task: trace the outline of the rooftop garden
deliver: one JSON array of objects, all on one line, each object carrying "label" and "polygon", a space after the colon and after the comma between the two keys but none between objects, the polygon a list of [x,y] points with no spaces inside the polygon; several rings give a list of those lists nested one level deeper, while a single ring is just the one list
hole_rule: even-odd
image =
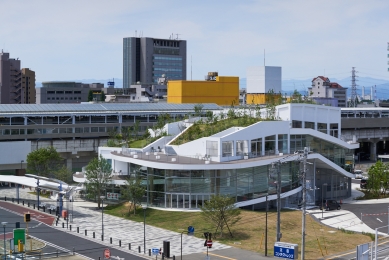
[{"label": "rooftop garden", "polygon": [[[252,105],[250,106],[236,109],[233,107],[230,108],[226,114],[222,112],[215,116],[211,111],[207,111],[205,114],[200,112],[201,119],[197,121],[186,131],[171,143],[173,145],[180,145],[203,137],[207,137],[223,131],[228,129],[232,127],[246,127],[255,123],[262,121],[273,121],[277,119],[275,116],[275,106],[269,107],[264,111],[260,111],[261,107]],[[196,109],[202,109],[200,106]],[[265,114],[262,113],[265,111]],[[261,116],[265,115],[265,117]]]}]

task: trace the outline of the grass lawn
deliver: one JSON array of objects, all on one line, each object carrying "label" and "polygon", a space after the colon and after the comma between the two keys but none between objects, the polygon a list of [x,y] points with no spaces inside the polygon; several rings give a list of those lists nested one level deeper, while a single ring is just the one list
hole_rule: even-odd
[{"label": "grass lawn", "polygon": [[[356,248],[356,245],[366,243],[371,241],[370,236],[351,232],[347,232],[322,225],[314,220],[311,216],[307,215],[306,222],[306,249],[305,253],[306,259],[318,259],[324,256]],[[236,247],[257,252],[264,253],[265,212],[261,211],[250,211],[242,210],[241,215],[242,219],[237,224],[231,228],[233,238],[229,237],[228,230],[223,234],[223,238],[218,237],[213,239],[225,244]],[[195,226],[195,236],[202,238],[204,232],[209,232],[214,233],[214,229],[209,223],[205,223],[201,217],[199,212],[177,212],[158,210],[150,208],[146,210],[146,224],[177,232],[186,231],[188,226]],[[282,237],[281,241],[291,243],[299,244],[299,249],[301,249],[301,230],[302,228],[301,211],[283,210],[281,214],[281,227]],[[143,222],[143,209],[138,209],[136,215],[128,215],[128,203],[109,207],[103,212],[113,215],[126,218],[134,221]],[[277,215],[275,211],[269,211],[268,216],[268,255],[273,255],[273,246],[276,239],[276,221]]]},{"label": "grass lawn", "polygon": [[[39,197],[50,198],[50,192],[48,192],[45,194],[44,195],[41,191],[40,195],[41,196]],[[30,194],[37,195],[37,193],[35,192],[27,192]]]}]

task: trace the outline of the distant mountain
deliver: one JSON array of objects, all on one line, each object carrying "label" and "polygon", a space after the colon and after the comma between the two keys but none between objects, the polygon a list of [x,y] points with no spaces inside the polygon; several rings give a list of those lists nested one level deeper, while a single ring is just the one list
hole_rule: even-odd
[{"label": "distant mountain", "polygon": [[[378,79],[367,77],[356,77],[357,91],[357,95],[360,96],[362,95],[362,88],[365,87],[365,96],[369,96],[371,91],[371,86],[376,86],[376,93],[377,99],[389,99],[389,80]],[[301,80],[287,79],[289,80],[282,80],[282,93],[291,94],[296,90],[302,94],[306,96],[308,87],[311,87],[313,77],[309,79]],[[331,82],[336,82],[343,87],[348,88],[348,96],[352,95],[351,94],[351,76],[343,79],[329,78]],[[246,88],[246,78],[240,78],[240,88]],[[374,98],[374,92],[373,95]]]}]

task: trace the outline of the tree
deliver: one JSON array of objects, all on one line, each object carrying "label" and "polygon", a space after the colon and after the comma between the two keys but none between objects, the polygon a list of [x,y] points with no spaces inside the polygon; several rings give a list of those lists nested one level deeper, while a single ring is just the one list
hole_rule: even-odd
[{"label": "tree", "polygon": [[121,195],[122,193],[124,199],[128,199],[129,200],[131,204],[129,210],[129,215],[132,210],[133,210],[134,216],[136,213],[136,209],[139,204],[140,207],[142,198],[144,195],[146,190],[144,186],[141,183],[141,178],[132,179],[128,178],[130,179],[127,179],[125,185],[121,187]]},{"label": "tree", "polygon": [[232,238],[232,234],[230,228],[230,227],[235,224],[241,219],[240,214],[240,209],[235,207],[234,203],[235,199],[227,196],[219,195],[212,195],[209,201],[205,201],[203,206],[201,208],[201,214],[204,219],[209,222],[213,223],[216,229],[214,233],[217,234],[218,230],[220,230],[220,237],[222,237],[224,228],[227,227]]},{"label": "tree", "polygon": [[89,90],[88,95],[88,102],[93,101],[93,91],[91,90]]},{"label": "tree", "polygon": [[195,116],[198,117],[202,116],[203,112],[203,107],[205,107],[201,104],[197,104],[194,106]]},{"label": "tree", "polygon": [[97,199],[98,203],[98,208],[100,208],[101,199],[100,196],[105,195],[104,192],[107,186],[110,182],[112,178],[112,171],[110,163],[104,158],[100,154],[100,157],[92,159],[86,167],[85,175],[86,177],[86,182],[85,182],[89,198]]},{"label": "tree", "polygon": [[373,193],[377,198],[382,191],[382,193],[386,190],[388,179],[387,181],[388,169],[388,165],[381,162],[382,161],[377,161],[374,165],[369,168],[368,172],[368,176],[367,189]]},{"label": "tree", "polygon": [[54,177],[54,173],[58,170],[63,163],[63,159],[53,146],[45,148],[40,148],[32,152],[27,155],[27,172],[33,174],[45,177]]},{"label": "tree", "polygon": [[101,91],[100,96],[100,101],[103,101],[104,102],[106,98],[106,96],[104,92],[105,91]]},{"label": "tree", "polygon": [[71,181],[72,181],[72,173],[67,167],[63,165],[62,167],[57,170],[54,174],[54,178],[55,178],[63,182],[68,183]]}]

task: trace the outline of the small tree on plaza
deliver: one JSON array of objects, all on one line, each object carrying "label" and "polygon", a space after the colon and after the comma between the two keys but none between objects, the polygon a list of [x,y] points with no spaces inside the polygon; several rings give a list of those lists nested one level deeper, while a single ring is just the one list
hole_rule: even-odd
[{"label": "small tree on plaza", "polygon": [[235,199],[227,196],[219,195],[212,195],[210,200],[204,202],[204,204],[201,208],[201,214],[204,219],[214,224],[215,230],[214,234],[216,235],[219,232],[221,238],[223,235],[223,230],[227,227],[232,238],[232,234],[230,228],[235,224],[241,219],[240,214],[241,213],[239,208],[236,208],[234,204],[235,203]]},{"label": "small tree on plaza", "polygon": [[146,190],[144,186],[141,183],[141,178],[136,178],[134,179],[127,179],[125,185],[121,187],[121,195],[122,193],[124,199],[128,199],[130,203],[129,211],[129,215],[132,210],[133,210],[133,214],[135,215],[137,206],[141,205],[141,201],[143,196],[144,196]]},{"label": "small tree on plaza", "polygon": [[101,199],[100,196],[105,195],[104,192],[106,189],[106,187],[110,182],[112,178],[112,171],[110,163],[104,158],[100,156],[101,157],[92,159],[86,167],[85,176],[86,174],[86,182],[85,182],[89,198],[97,199],[98,204],[98,208],[100,208]]}]

